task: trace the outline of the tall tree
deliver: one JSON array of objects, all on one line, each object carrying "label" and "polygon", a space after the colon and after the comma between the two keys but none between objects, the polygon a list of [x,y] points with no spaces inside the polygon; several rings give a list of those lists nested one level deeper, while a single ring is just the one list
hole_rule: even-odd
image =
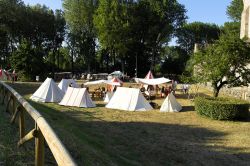
[{"label": "tall tree", "polygon": [[239,22],[241,21],[241,14],[243,10],[243,0],[232,0],[230,4],[227,8],[227,14],[232,21]]},{"label": "tall tree", "polygon": [[216,26],[218,25],[213,24],[198,22],[192,22],[194,23],[189,23],[184,25],[179,29],[178,30],[176,34],[177,39],[177,43],[179,44],[182,49],[186,50],[188,54],[192,54],[194,49],[194,44],[197,43],[201,45],[202,46],[212,43],[219,38],[220,32],[220,27]]},{"label": "tall tree", "polygon": [[[127,44],[129,40],[128,29],[129,22],[128,13],[128,8],[129,2],[124,1],[110,0],[99,0],[99,4],[94,20],[98,33],[98,38],[103,49],[104,49],[108,50],[110,54],[113,58],[115,63],[116,56],[122,60],[123,61],[124,61],[124,57],[128,49]],[[124,70],[124,65],[123,67],[123,72]]]},{"label": "tall tree", "polygon": [[0,42],[1,56],[0,54],[1,60],[5,61],[4,62],[3,65],[9,64],[9,58],[11,54],[15,49],[16,42],[19,37],[22,34],[20,28],[21,23],[20,19],[22,15],[22,9],[25,8],[25,7],[21,1],[17,0],[1,0],[0,3],[0,33],[1,37]]},{"label": "tall tree", "polygon": [[65,13],[65,18],[69,28],[69,33],[71,33],[72,34],[67,36],[71,37],[73,37],[68,40],[71,40],[70,44],[74,43],[74,46],[70,46],[78,49],[74,52],[77,56],[81,58],[88,67],[88,70],[90,73],[91,69],[91,65],[93,62],[95,58],[95,39],[96,41],[95,34],[95,30],[93,22],[93,17],[97,3],[96,0],[77,0],[79,1],[71,0],[64,0],[63,5]]},{"label": "tall tree", "polygon": [[181,75],[185,70],[186,64],[189,58],[190,57],[186,54],[188,53],[180,47],[178,46],[170,46],[172,47],[166,46],[162,52],[161,63],[161,72],[164,73]]},{"label": "tall tree", "polygon": [[250,62],[250,49],[249,45],[237,36],[226,33],[221,35],[220,39],[213,44],[208,47],[204,50],[194,54],[191,59],[191,68],[194,69],[194,76],[200,80],[206,82],[211,82],[214,90],[214,96],[217,97],[219,93],[220,89],[226,85],[231,86],[247,85],[250,81],[250,70],[246,67]]},{"label": "tall tree", "polygon": [[[111,56],[116,57],[121,61],[124,56],[127,62],[132,62],[136,60],[135,56],[138,56],[139,64],[142,59],[145,65],[149,63],[153,69],[157,59],[159,59],[160,54],[159,53],[162,47],[167,44],[176,29],[184,23],[186,16],[184,6],[180,5],[176,0],[149,0],[129,1],[121,0],[123,1],[109,0],[101,0],[94,19],[98,34],[98,38],[102,47],[107,50]],[[129,66],[129,69],[134,71],[133,67]],[[148,66],[142,68],[147,70]],[[148,63],[144,61],[148,59]]]},{"label": "tall tree", "polygon": [[47,73],[46,69],[47,69],[45,64],[44,62],[42,49],[40,48],[35,48],[33,47],[31,42],[25,39],[21,41],[20,45],[16,51],[12,54],[11,59],[11,63],[12,67],[18,71],[18,75],[19,79],[23,81],[27,81],[34,80],[36,75],[38,75],[42,77]]},{"label": "tall tree", "polygon": [[[50,34],[52,39],[49,46],[51,48],[52,54],[52,58],[51,69],[54,76],[55,67],[56,65],[59,70],[60,60],[59,62],[60,56],[60,51],[59,51],[62,45],[63,40],[64,42],[65,35],[66,31],[65,33],[66,24],[63,13],[61,10],[56,10],[54,15],[54,19],[53,26],[51,26]],[[57,60],[57,65],[56,63]]]}]

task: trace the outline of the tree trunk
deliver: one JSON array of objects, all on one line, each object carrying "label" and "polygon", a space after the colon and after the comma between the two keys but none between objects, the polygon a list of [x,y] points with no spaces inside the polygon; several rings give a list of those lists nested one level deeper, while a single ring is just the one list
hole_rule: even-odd
[{"label": "tree trunk", "polygon": [[59,71],[60,67],[60,62],[59,58],[60,58],[59,54],[59,50],[57,50],[57,67]]},{"label": "tree trunk", "polygon": [[122,58],[121,60],[122,64],[121,68],[122,66],[122,72],[125,73],[125,58]]},{"label": "tree trunk", "polygon": [[107,55],[107,62],[106,67],[106,71],[109,72],[109,55]]},{"label": "tree trunk", "polygon": [[74,52],[72,47],[71,54],[71,71],[73,75],[74,72]]},{"label": "tree trunk", "polygon": [[53,48],[53,52],[52,55],[53,53],[52,58],[52,77],[54,80],[55,70],[55,50]]},{"label": "tree trunk", "polygon": [[88,68],[87,70],[89,74],[91,69],[90,63],[89,61],[87,64]]}]

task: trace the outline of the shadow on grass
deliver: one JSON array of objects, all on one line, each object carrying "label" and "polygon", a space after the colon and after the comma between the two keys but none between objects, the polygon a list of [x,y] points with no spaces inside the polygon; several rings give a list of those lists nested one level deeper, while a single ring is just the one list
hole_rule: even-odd
[{"label": "shadow on grass", "polygon": [[195,97],[211,97],[211,96],[204,93],[199,93],[201,92],[195,94],[195,93],[186,94],[182,93],[179,93],[175,95],[178,100],[178,98],[181,99],[188,99],[188,96],[191,100],[192,99]]},{"label": "shadow on grass", "polygon": [[182,106],[182,108],[181,112],[186,112],[195,111],[195,107],[193,106]]},{"label": "shadow on grass", "polygon": [[[186,125],[170,124],[147,122],[133,122],[129,119],[119,119],[115,112],[112,121],[106,121],[102,118],[97,116],[103,110],[98,110],[98,108],[77,110],[73,108],[67,108],[68,111],[62,111],[63,107],[54,108],[47,104],[29,102],[42,113],[58,134],[60,138],[79,165],[168,165],[249,165],[250,161],[250,154],[242,152],[249,151],[249,147],[243,148],[236,148],[223,146],[219,143],[228,134],[217,130],[212,130],[195,126]],[[12,85],[20,94],[25,95],[33,93],[39,86],[38,84],[25,84],[25,90],[21,84],[14,84]],[[184,106],[182,111],[193,111],[194,107]],[[97,107],[104,107],[106,104],[98,104]],[[140,113],[128,113],[132,116]],[[187,98],[183,94],[178,97]],[[200,96],[206,95],[202,93]]]},{"label": "shadow on grass", "polygon": [[[24,83],[20,82],[16,82],[18,83],[8,83],[10,86],[23,96],[30,94],[32,94],[38,89],[41,84],[39,83],[30,83],[24,82]],[[25,84],[25,88],[24,89],[24,84]]]},{"label": "shadow on grass", "polygon": [[[61,112],[57,109],[49,107],[44,104],[31,102],[43,115],[44,115],[55,130],[74,158],[79,165],[165,165],[248,165],[250,162],[250,153],[241,153],[248,148],[241,148],[225,147],[220,144],[220,140],[227,135],[226,133],[188,125],[168,124],[145,122],[122,122],[114,118],[114,121],[106,121],[96,115],[101,112],[97,107],[95,111],[90,111],[86,108],[81,111],[71,108],[67,111]],[[191,110],[189,108],[184,110]]]}]

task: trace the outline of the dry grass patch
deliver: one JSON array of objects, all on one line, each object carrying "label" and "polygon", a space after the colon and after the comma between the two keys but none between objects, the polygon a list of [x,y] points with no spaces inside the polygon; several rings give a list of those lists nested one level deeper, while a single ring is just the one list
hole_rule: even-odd
[{"label": "dry grass patch", "polygon": [[[96,101],[98,107],[94,108],[85,108],[65,107],[54,104],[37,103],[30,101],[32,105],[38,109],[48,120],[57,133],[78,163],[88,165],[248,165],[250,162],[250,121],[242,122],[216,121],[204,118],[198,116],[194,110],[192,101],[187,100],[187,96],[183,95],[179,92],[177,92],[178,101],[184,106],[184,110],[179,113],[161,113],[157,110],[145,112],[129,112],[117,110],[105,109],[105,104],[101,101]],[[12,86],[28,99],[31,93],[26,93],[26,89],[35,91],[35,86],[28,84],[16,84]],[[157,99],[155,102],[161,105],[164,99]],[[201,95],[208,95],[201,90]]]}]

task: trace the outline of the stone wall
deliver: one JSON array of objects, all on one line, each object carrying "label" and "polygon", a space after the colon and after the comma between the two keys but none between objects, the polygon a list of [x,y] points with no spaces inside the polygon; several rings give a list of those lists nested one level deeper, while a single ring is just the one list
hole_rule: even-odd
[{"label": "stone wall", "polygon": [[[225,87],[221,89],[219,95],[221,95],[233,97],[240,99],[246,100],[250,101],[250,86],[248,87],[235,87],[231,88]],[[202,86],[212,91],[213,91],[213,87],[212,89],[211,84],[207,83],[206,85],[200,85]]]}]

